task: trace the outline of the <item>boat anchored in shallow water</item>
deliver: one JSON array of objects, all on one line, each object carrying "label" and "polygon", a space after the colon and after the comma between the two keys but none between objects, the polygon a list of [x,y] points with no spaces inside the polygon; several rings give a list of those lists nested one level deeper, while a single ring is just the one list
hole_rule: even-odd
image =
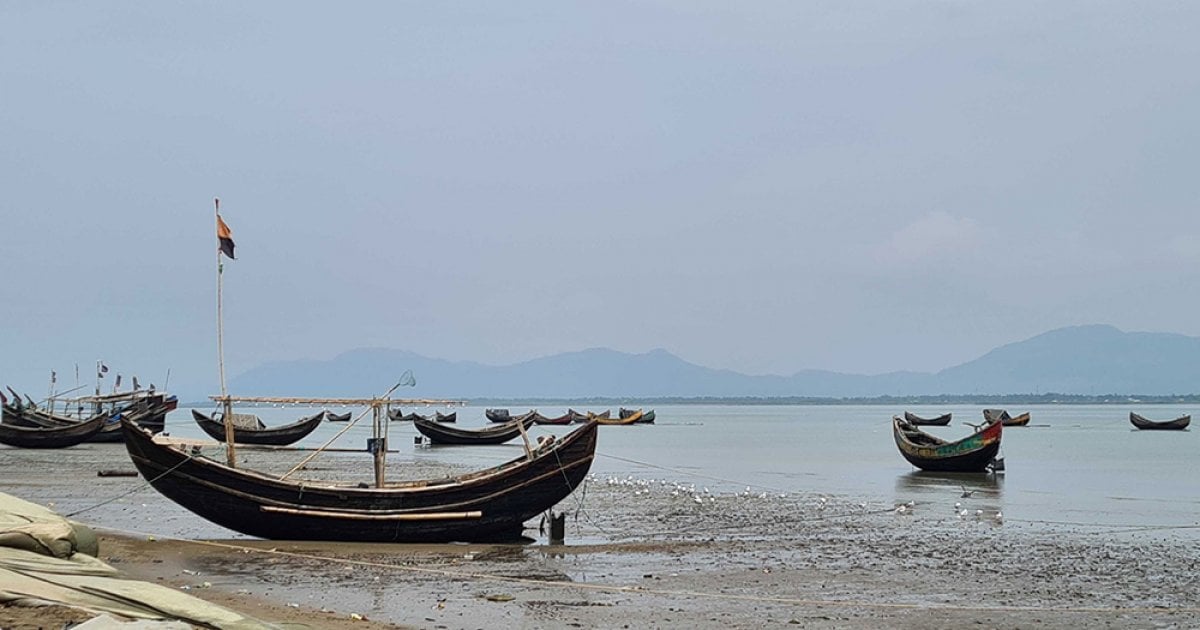
[{"label": "boat anchored in shallow water", "polygon": [[949,472],[986,472],[996,458],[1000,448],[1003,424],[997,421],[988,422],[976,429],[974,433],[957,441],[948,441],[922,431],[899,416],[893,418],[893,439],[903,457],[914,466],[923,470]]}]

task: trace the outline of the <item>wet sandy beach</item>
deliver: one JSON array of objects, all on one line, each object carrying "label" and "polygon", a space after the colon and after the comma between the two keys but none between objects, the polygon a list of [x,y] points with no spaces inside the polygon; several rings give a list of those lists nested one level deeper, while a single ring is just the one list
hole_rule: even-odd
[{"label": "wet sandy beach", "polygon": [[[913,506],[852,496],[747,492],[707,493],[687,479],[594,477],[559,508],[568,512],[566,545],[550,545],[533,520],[527,533],[535,542],[509,545],[381,545],[275,542],[244,538],[212,525],[169,502],[136,478],[95,476],[99,469],[132,469],[120,445],[89,445],[59,452],[0,450],[1,490],[69,514],[91,508],[73,517],[103,531],[101,557],[132,577],[164,582],[265,619],[307,623],[313,627],[411,626],[433,628],[685,627],[954,628],[970,625],[985,627],[1147,628],[1200,626],[1200,554],[1191,529],[1093,526],[1085,522],[1027,523],[1000,516],[986,483],[965,499],[954,481],[913,492]],[[256,468],[270,469],[282,455],[247,452]],[[451,468],[428,464],[405,472],[416,477],[451,473]],[[335,458],[307,472],[343,476]]]}]

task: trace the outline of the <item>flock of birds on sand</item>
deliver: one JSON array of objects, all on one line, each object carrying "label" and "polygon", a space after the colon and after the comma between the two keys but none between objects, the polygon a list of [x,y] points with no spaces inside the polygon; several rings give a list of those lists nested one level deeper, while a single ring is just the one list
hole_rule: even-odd
[{"label": "flock of birds on sand", "polygon": [[[616,489],[624,489],[631,490],[634,497],[650,496],[658,491],[674,500],[681,499],[701,506],[715,504],[722,494],[713,492],[707,487],[698,487],[693,483],[685,484],[665,479],[651,479],[635,478],[632,474],[623,477],[610,475],[603,479],[604,485]],[[988,520],[998,524],[1003,523],[1004,517],[1002,512],[998,510],[989,515],[983,509],[970,510],[964,507],[962,500],[954,503],[954,514],[959,519]],[[733,493],[727,496],[737,499],[778,500],[788,499],[789,494],[780,492],[756,491],[747,485],[744,491]],[[913,515],[917,502],[910,500],[906,502],[895,504],[890,511],[897,515]],[[823,511],[831,504],[827,496],[818,496],[814,507],[819,512]],[[960,498],[969,499],[978,491],[961,486]],[[858,506],[862,512],[869,512],[871,507],[867,502],[859,502]],[[599,483],[601,479],[593,473],[588,475],[588,482]]]}]

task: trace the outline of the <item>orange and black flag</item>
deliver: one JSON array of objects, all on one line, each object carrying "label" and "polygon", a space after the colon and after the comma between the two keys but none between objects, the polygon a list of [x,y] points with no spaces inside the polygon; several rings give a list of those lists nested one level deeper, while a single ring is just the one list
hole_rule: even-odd
[{"label": "orange and black flag", "polygon": [[235,244],[232,238],[232,231],[218,214],[217,217],[217,234],[219,242],[219,246],[222,253],[230,259],[236,259],[234,253]]}]

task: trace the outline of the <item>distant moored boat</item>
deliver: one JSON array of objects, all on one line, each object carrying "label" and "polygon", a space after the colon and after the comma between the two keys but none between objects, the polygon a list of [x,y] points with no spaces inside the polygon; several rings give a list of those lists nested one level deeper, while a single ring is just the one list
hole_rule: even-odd
[{"label": "distant moored boat", "polygon": [[915,426],[945,426],[949,424],[953,414],[948,413],[932,418],[925,418],[906,411],[904,414],[904,419],[911,424]]},{"label": "distant moored boat", "polygon": [[984,419],[989,422],[1000,421],[1005,426],[1026,426],[1030,422],[1031,416],[1029,412],[1022,413],[1016,416],[1010,416],[1006,410],[1000,409],[984,409],[983,412]]},{"label": "distant moored boat", "polygon": [[1153,421],[1132,412],[1129,414],[1131,423],[1140,430],[1183,430],[1187,428],[1190,423],[1190,415],[1185,415],[1173,420],[1165,421]]}]

